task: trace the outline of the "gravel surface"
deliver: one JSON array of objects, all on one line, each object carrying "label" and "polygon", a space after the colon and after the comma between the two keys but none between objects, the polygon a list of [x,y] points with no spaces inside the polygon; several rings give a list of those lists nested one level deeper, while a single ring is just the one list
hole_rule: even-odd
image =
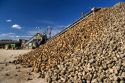
[{"label": "gravel surface", "polygon": [[22,54],[24,54],[28,52],[30,52],[30,50],[8,50],[0,49],[0,62],[1,62],[14,61],[12,60],[16,59],[16,57]]},{"label": "gravel surface", "polygon": [[40,75],[39,73],[35,73],[31,72],[32,70],[32,68],[26,68],[22,66],[19,64],[13,63],[13,62],[16,58],[18,56],[29,52],[32,50],[6,50],[0,49],[0,83],[46,83],[43,79],[39,79]]}]

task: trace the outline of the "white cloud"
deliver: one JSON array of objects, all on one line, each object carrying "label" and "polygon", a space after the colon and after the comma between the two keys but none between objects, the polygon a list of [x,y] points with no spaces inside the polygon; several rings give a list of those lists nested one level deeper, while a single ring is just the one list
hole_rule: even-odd
[{"label": "white cloud", "polygon": [[1,35],[0,33],[0,37],[3,38],[12,38],[16,36],[16,34],[14,33],[2,33]]},{"label": "white cloud", "polygon": [[[57,25],[58,26],[49,26],[42,28],[44,27],[35,27],[34,30],[31,30],[27,32],[28,35],[32,35],[32,36],[36,34],[37,33],[43,33],[47,32],[47,28],[50,27],[52,28],[51,35],[53,36],[58,33],[62,30],[63,30],[65,26],[61,26]],[[48,33],[49,33],[49,32],[48,31]]]},{"label": "white cloud", "polygon": [[33,37],[28,35],[27,36],[23,35],[25,36],[17,36],[15,37],[20,39],[21,38],[25,39],[26,38],[27,39]]},{"label": "white cloud", "polygon": [[62,25],[58,25],[54,27],[53,26],[52,32],[52,36],[53,36],[59,33],[67,27],[67,26]]},{"label": "white cloud", "polygon": [[[48,30],[46,29],[49,27],[53,28],[52,29],[51,34],[51,36],[53,36],[60,32],[65,28],[67,27],[63,25],[57,25],[55,26],[49,26],[42,28],[44,27],[35,27],[34,30],[31,30],[27,32],[28,35],[32,35],[32,36],[36,34],[37,33],[43,33]],[[47,36],[49,37],[49,32],[47,32]]]},{"label": "white cloud", "polygon": [[28,35],[32,35],[32,36],[36,34],[37,33],[43,33],[38,30],[32,30],[27,32]]},{"label": "white cloud", "polygon": [[10,19],[6,20],[6,22],[13,22],[11,21],[13,20]]},{"label": "white cloud", "polygon": [[54,29],[54,31],[53,29],[51,33],[53,33],[51,35],[53,36],[62,31],[59,29]]},{"label": "white cloud", "polygon": [[16,24],[12,25],[12,28],[17,29],[21,29],[23,27],[19,26],[21,25]]},{"label": "white cloud", "polygon": [[21,36],[14,33],[1,33],[0,35],[0,39],[28,39],[32,37],[33,36],[25,35]]}]

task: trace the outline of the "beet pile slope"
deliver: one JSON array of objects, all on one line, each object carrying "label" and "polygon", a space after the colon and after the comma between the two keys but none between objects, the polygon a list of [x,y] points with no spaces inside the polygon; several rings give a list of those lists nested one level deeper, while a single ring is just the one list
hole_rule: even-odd
[{"label": "beet pile slope", "polygon": [[120,3],[110,8],[103,8],[93,13],[92,13],[83,20],[80,21],[73,26],[62,34],[54,38],[50,41],[43,45],[39,48],[29,53],[19,57],[18,59],[21,63],[21,64],[29,66],[29,65],[33,67],[34,71],[39,71],[41,72],[41,76],[46,78],[45,79],[49,82],[66,83],[73,83],[71,82],[78,83],[83,83],[87,82],[87,83],[91,82],[93,83],[102,82],[107,83],[121,81],[121,82],[125,82],[125,3]]}]

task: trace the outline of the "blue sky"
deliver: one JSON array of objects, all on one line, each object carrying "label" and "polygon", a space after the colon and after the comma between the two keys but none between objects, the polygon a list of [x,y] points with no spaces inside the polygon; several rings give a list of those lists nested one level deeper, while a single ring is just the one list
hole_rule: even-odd
[{"label": "blue sky", "polygon": [[[82,12],[85,13],[91,10],[91,8],[96,7],[109,7],[119,2],[124,2],[125,0],[0,0],[0,39],[4,39],[8,38],[11,39],[24,38],[28,38],[32,36],[34,34],[39,31],[43,32],[44,31],[50,26],[53,28],[52,34],[56,34],[57,33],[63,29],[68,25],[71,24],[79,18],[80,18]],[[35,28],[38,27],[40,28]]]}]

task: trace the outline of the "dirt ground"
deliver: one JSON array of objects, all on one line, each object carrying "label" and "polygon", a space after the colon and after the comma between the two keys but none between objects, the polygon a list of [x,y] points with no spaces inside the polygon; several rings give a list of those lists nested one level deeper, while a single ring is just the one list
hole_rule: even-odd
[{"label": "dirt ground", "polygon": [[31,72],[32,69],[30,68],[25,68],[18,64],[8,63],[11,62],[16,59],[17,56],[24,54],[28,52],[30,52],[30,50],[6,50],[0,49],[0,83],[47,83],[41,78],[39,78],[40,74],[38,73]]}]

